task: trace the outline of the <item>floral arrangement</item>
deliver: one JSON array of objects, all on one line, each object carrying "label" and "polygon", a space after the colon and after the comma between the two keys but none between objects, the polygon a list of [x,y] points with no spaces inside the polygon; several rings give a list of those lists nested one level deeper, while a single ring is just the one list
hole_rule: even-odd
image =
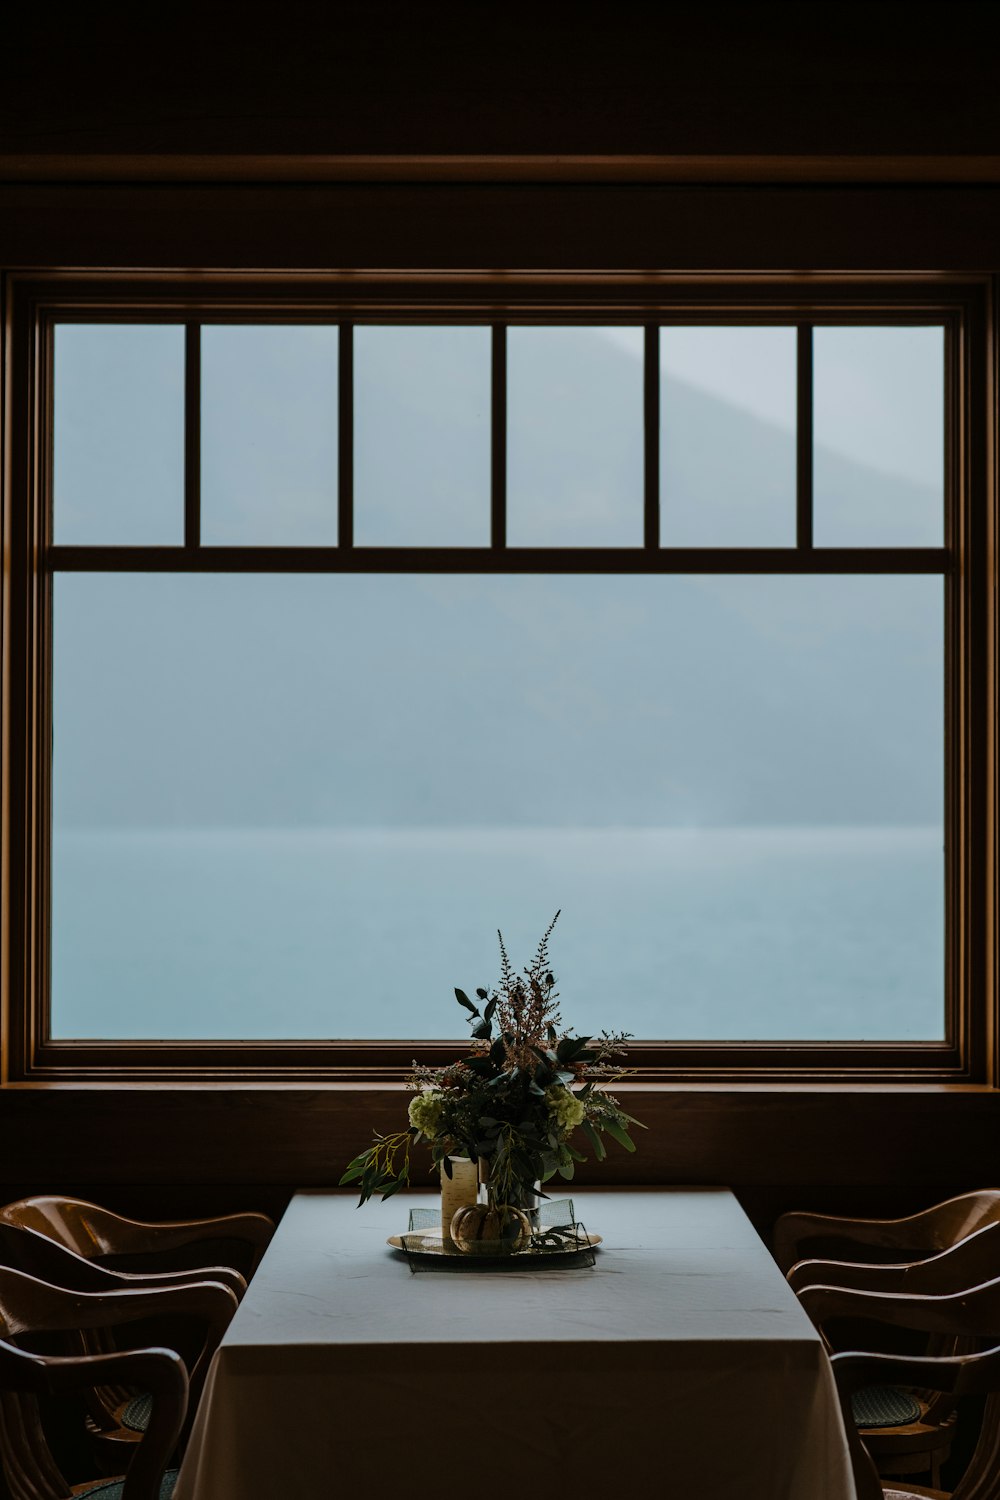
[{"label": "floral arrangement", "polygon": [[359,1184],[361,1204],[379,1192],[384,1199],[410,1183],[411,1147],[421,1141],[429,1147],[433,1165],[451,1175],[449,1156],[459,1156],[483,1162],[494,1201],[514,1205],[527,1200],[536,1181],[545,1183],[556,1174],[570,1181],[577,1163],[587,1159],[569,1139],[578,1127],[599,1162],[606,1157],[605,1135],[632,1152],[636,1149],[628,1127],[639,1124],[606,1089],[629,1072],[612,1060],[622,1056],[629,1033],[603,1033],[597,1038],[575,1036],[563,1029],[548,954],[549,940],[560,912],[555,913],[522,977],[514,971],[499,931],[501,975],[494,990],[476,989],[477,1005],[458,987],[455,999],[469,1014],[473,1040],[471,1054],[444,1068],[417,1067],[409,1083],[414,1092],[408,1108],[409,1129],[391,1134],[376,1134],[371,1146],[348,1165],[340,1184]]}]

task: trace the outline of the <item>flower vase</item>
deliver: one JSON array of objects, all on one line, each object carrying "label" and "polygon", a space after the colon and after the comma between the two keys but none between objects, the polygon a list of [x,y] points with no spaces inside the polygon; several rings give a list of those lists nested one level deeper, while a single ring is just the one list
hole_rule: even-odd
[{"label": "flower vase", "polygon": [[501,1203],[491,1182],[490,1163],[487,1158],[480,1157],[478,1162],[479,1182],[479,1201],[494,1207],[511,1207],[519,1210],[526,1215],[533,1231],[539,1228],[539,1211],[541,1203],[541,1184],[538,1180],[533,1183],[517,1183],[509,1189],[505,1200]]},{"label": "flower vase", "polygon": [[479,1177],[477,1163],[467,1158],[451,1156],[447,1158],[451,1169],[450,1177],[443,1163],[440,1170],[441,1181],[441,1210],[442,1240],[446,1246],[451,1238],[450,1227],[453,1216],[459,1208],[478,1203]]}]

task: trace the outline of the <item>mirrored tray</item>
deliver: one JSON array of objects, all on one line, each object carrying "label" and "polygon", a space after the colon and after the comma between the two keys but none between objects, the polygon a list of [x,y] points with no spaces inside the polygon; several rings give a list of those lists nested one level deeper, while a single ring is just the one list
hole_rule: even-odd
[{"label": "mirrored tray", "polygon": [[542,1203],[537,1215],[537,1222],[529,1241],[515,1252],[498,1244],[494,1252],[482,1244],[475,1254],[458,1250],[450,1240],[443,1239],[440,1214],[437,1210],[411,1209],[408,1232],[387,1237],[387,1245],[405,1254],[411,1271],[440,1270],[452,1271],[546,1269],[560,1269],[596,1265],[595,1248],[603,1242],[600,1235],[590,1233],[576,1220],[572,1200]]}]

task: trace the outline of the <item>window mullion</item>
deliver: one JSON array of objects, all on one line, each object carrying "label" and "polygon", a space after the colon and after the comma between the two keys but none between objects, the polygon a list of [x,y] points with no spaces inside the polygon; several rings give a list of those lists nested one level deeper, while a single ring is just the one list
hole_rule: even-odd
[{"label": "window mullion", "polygon": [[813,546],[813,331],[811,325],[799,325],[797,333],[797,529],[797,548],[810,551]]},{"label": "window mullion", "polygon": [[184,549],[198,549],[201,541],[201,326],[197,323],[188,323],[185,327],[184,478]]},{"label": "window mullion", "polygon": [[491,360],[491,548],[503,550],[506,546],[507,470],[507,332],[505,323],[492,324]]},{"label": "window mullion", "polygon": [[354,505],[353,482],[354,458],[354,372],[353,323],[343,321],[339,326],[338,349],[338,548],[343,551],[352,550],[354,543]]},{"label": "window mullion", "polygon": [[647,324],[645,328],[644,353],[644,545],[646,549],[658,549],[660,542],[660,406],[659,327],[655,324]]}]

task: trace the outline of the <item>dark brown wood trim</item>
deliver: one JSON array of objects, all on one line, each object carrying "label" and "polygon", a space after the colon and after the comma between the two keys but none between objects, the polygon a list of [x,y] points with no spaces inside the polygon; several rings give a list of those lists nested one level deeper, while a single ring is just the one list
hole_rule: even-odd
[{"label": "dark brown wood trim", "polygon": [[753,153],[707,154],[420,154],[210,154],[118,152],[0,152],[0,181],[71,183],[336,183],[340,182],[451,183],[521,182],[525,183],[834,184],[948,183],[952,184],[1000,183],[1000,156],[993,154],[775,154]]},{"label": "dark brown wood trim", "polygon": [[353,572],[390,574],[404,572],[542,574],[738,573],[743,574],[948,574],[954,562],[945,548],[724,548],[652,548],[404,547],[287,547],[213,546],[192,547],[55,545],[47,549],[43,565],[48,571],[241,573],[268,572],[313,573]]}]

